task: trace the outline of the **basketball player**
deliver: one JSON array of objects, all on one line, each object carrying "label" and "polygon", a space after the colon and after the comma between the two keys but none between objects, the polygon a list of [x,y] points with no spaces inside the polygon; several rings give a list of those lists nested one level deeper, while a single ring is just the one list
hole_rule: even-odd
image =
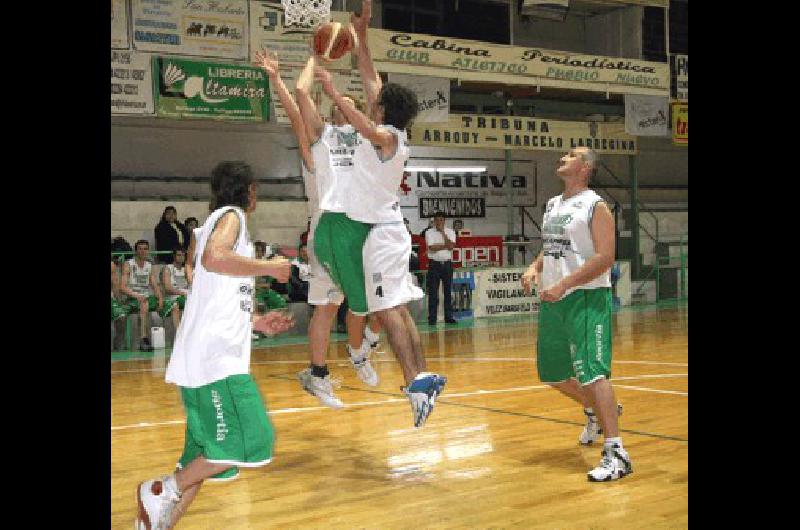
[{"label": "basketball player", "polygon": [[[406,385],[405,391],[409,398],[415,427],[421,427],[427,419],[446,382],[446,378],[426,371],[426,363],[417,329],[405,303],[423,298],[423,291],[414,285],[408,266],[411,250],[411,240],[403,221],[398,195],[404,168],[410,154],[405,129],[418,112],[416,95],[410,90],[394,83],[383,85],[370,59],[366,34],[371,12],[371,1],[363,1],[361,15],[351,17],[358,36],[357,60],[370,110],[372,121],[336,90],[329,72],[321,66],[315,67],[315,78],[322,83],[323,89],[359,133],[353,156],[354,170],[349,179],[340,181],[347,191],[343,196],[348,219],[371,227],[363,247],[363,273],[369,312],[375,314],[387,333],[391,346],[401,365]],[[339,260],[340,249],[333,248],[329,259]]]},{"label": "basketball player", "polygon": [[[297,80],[295,102],[279,75],[279,65],[275,55],[263,51],[256,54],[257,64],[266,71],[286,111],[297,139],[303,164],[304,182],[310,214],[309,241],[307,246],[311,277],[309,284],[308,303],[314,306],[309,328],[310,366],[298,374],[302,387],[326,406],[339,409],[344,405],[333,391],[333,385],[326,362],[331,327],[343,298],[343,294],[316,257],[314,250],[314,239],[321,214],[342,211],[336,183],[338,178],[352,170],[351,143],[355,135],[351,127],[336,108],[331,109],[333,125],[323,123],[309,92],[313,76],[314,57],[310,58]],[[380,380],[366,355],[377,346],[379,334],[368,326],[364,329],[364,316],[347,313],[348,351],[350,360],[360,379],[369,386],[376,386]]]},{"label": "basketball player", "polygon": [[149,253],[149,242],[145,240],[140,240],[135,243],[135,257],[128,260],[124,263],[120,291],[129,296],[124,308],[128,314],[139,312],[140,322],[140,351],[153,351],[154,349],[148,337],[149,323],[149,312],[163,309],[164,301],[152,264],[148,259]]},{"label": "basketball player", "polygon": [[249,372],[251,333],[253,327],[269,335],[287,330],[293,322],[278,312],[271,312],[253,321],[252,308],[253,276],[269,275],[286,282],[292,267],[286,259],[255,260],[247,228],[247,217],[256,209],[256,185],[250,167],[242,162],[222,162],[213,171],[211,181],[214,209],[206,221],[195,233],[196,260],[191,296],[187,298],[184,316],[176,335],[174,348],[166,372],[166,381],[179,386],[187,417],[185,444],[178,471],[173,474],[144,482],[137,487],[137,529],[170,529],[186,510],[207,478],[236,475],[238,467],[259,467],[271,462],[274,434],[261,395]]},{"label": "basketball player", "polygon": [[164,303],[164,306],[160,314],[162,318],[166,318],[167,314],[171,314],[176,331],[179,326],[181,318],[181,311],[184,310],[186,299],[189,293],[189,289],[192,279],[192,274],[189,267],[186,266],[186,252],[182,249],[176,249],[173,253],[173,263],[167,265],[162,268],[162,280],[167,296]]},{"label": "basketball player", "polygon": [[[589,421],[580,439],[582,444],[590,443],[602,432],[605,437],[601,463],[587,474],[590,481],[616,480],[632,472],[631,461],[623,446],[618,427],[618,409],[610,381],[612,354],[612,313],[611,286],[609,272],[615,258],[615,237],[613,216],[603,199],[588,187],[590,178],[594,175],[597,161],[596,153],[589,148],[579,147],[571,150],[562,158],[556,172],[564,185],[564,192],[548,201],[542,226],[543,250],[522,277],[522,284],[527,294],[536,284],[541,300],[537,346],[537,368],[540,379],[584,406]],[[602,431],[598,429],[594,413],[599,416]]]}]

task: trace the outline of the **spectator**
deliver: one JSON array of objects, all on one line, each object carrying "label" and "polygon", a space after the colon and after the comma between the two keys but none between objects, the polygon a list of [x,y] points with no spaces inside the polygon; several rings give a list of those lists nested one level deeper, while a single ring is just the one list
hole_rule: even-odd
[{"label": "spectator", "polygon": [[301,244],[298,251],[298,258],[292,261],[292,270],[289,282],[289,297],[291,302],[308,302],[310,267],[308,261],[307,245]]},{"label": "spectator", "polygon": [[164,211],[161,220],[156,226],[154,231],[155,235],[155,244],[156,250],[160,252],[169,251],[170,254],[159,255],[159,262],[168,264],[171,263],[173,258],[172,253],[177,249],[188,249],[190,238],[185,226],[177,220],[177,212],[174,206],[167,206]]},{"label": "spectator", "polygon": [[424,229],[418,234],[422,237],[425,237],[427,231],[431,229],[434,225],[434,220],[432,217],[430,220],[429,218],[428,226]]},{"label": "spectator", "polygon": [[184,225],[189,236],[191,236],[191,232],[199,226],[199,223],[196,217],[189,217],[184,221]]},{"label": "spectator", "polygon": [[311,219],[309,216],[306,231],[301,234],[300,239],[300,243],[306,246],[308,242],[308,238],[310,230]]},{"label": "spectator", "polygon": [[[279,309],[284,308],[289,304],[272,288],[273,278],[269,276],[256,277],[255,286],[255,299],[257,304],[264,305],[267,311],[273,309]],[[262,241],[256,241],[254,244],[256,259],[270,259],[267,255],[267,244]]]},{"label": "spectator", "polygon": [[186,266],[186,252],[182,249],[176,249],[173,253],[173,263],[166,265],[162,270],[162,281],[167,296],[165,300],[164,306],[160,314],[164,318],[171,313],[176,332],[180,323],[181,317],[192,280],[192,273],[189,267]]},{"label": "spectator", "polygon": [[[118,236],[111,240],[111,253],[117,253],[128,252],[132,257],[133,249],[129,243],[122,236]],[[112,256],[112,259],[116,261],[120,265],[127,259],[127,255],[120,255],[118,256]]]},{"label": "spectator", "polygon": [[451,292],[453,275],[452,250],[455,246],[456,236],[453,230],[445,227],[445,218],[443,213],[439,211],[434,214],[434,227],[428,230],[425,237],[429,261],[427,283],[428,305],[428,325],[436,325],[438,306],[439,285],[441,281],[444,298],[444,305],[445,321],[448,325],[457,323],[452,315],[452,296]]},{"label": "spectator", "polygon": [[115,333],[113,349],[117,351],[121,350],[125,332],[124,319],[126,315],[126,310],[118,303],[119,295],[119,276],[117,267],[113,256],[111,259],[111,320],[115,325]]},{"label": "spectator", "polygon": [[123,307],[129,315],[139,312],[140,320],[140,351],[154,351],[148,336],[149,326],[149,312],[160,310],[164,307],[163,297],[156,278],[152,263],[148,260],[149,254],[149,243],[145,240],[140,240],[135,243],[135,257],[124,263],[120,291],[129,297]]}]

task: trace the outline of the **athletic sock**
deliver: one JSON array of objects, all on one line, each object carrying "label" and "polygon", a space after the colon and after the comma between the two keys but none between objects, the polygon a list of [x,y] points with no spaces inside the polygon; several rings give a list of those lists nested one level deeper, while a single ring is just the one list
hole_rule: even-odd
[{"label": "athletic sock", "polygon": [[620,449],[623,448],[622,444],[621,437],[613,437],[611,438],[605,438],[604,445],[605,446],[611,446],[615,445],[619,447]]},{"label": "athletic sock", "polygon": [[369,351],[370,345],[366,338],[362,343],[361,347],[357,350],[354,350],[348,343],[347,348],[350,357],[356,362],[360,362],[364,360],[366,356],[366,353]]},{"label": "athletic sock", "polygon": [[165,478],[163,482],[165,487],[170,489],[177,497],[181,497],[182,493],[179,489],[176,478],[174,473]]},{"label": "athletic sock", "polygon": [[587,407],[589,408],[584,408],[584,412],[588,415],[594,420],[592,421],[596,421],[596,417],[594,414],[594,412],[592,407]]},{"label": "athletic sock", "polygon": [[329,375],[329,371],[327,365],[319,366],[312,363],[310,366],[312,375],[315,377],[323,378]]},{"label": "athletic sock", "polygon": [[372,331],[369,326],[366,326],[364,331],[364,335],[367,340],[371,343],[376,343],[379,339],[380,335]]}]

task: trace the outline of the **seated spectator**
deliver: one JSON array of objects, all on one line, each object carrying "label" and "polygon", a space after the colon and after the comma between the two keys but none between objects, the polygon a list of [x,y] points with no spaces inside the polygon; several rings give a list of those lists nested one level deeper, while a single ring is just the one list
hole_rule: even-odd
[{"label": "seated spectator", "polygon": [[[118,236],[111,240],[111,246],[112,260],[116,261],[121,266],[126,259],[133,254],[133,249],[129,243],[122,236]],[[128,255],[120,253],[131,253]]]},{"label": "seated spectator", "polygon": [[178,249],[173,252],[173,263],[164,266],[162,270],[162,282],[164,286],[166,294],[164,306],[160,314],[162,318],[166,318],[167,314],[171,314],[175,330],[177,330],[180,323],[181,317],[192,280],[192,272],[190,267],[186,266],[186,251]]},{"label": "seated spectator", "polygon": [[298,250],[298,258],[292,261],[292,271],[288,286],[289,288],[289,297],[291,302],[307,302],[309,289],[310,267],[308,261],[307,245],[301,244]]},{"label": "seated spectator", "polygon": [[119,302],[119,279],[118,268],[112,255],[111,264],[111,320],[115,325],[114,351],[118,351],[122,349],[122,343],[124,339],[125,332],[124,319],[127,313]]},{"label": "seated spectator", "polygon": [[173,256],[172,253],[177,249],[187,250],[189,244],[190,238],[185,226],[177,220],[177,210],[172,206],[167,206],[164,211],[161,220],[156,226],[154,230],[156,250],[160,252],[168,251],[171,254],[162,254],[158,256],[158,262],[167,264],[172,263]]},{"label": "seated spectator", "polygon": [[[266,311],[274,309],[286,308],[288,304],[285,299],[272,288],[274,280],[271,276],[262,276],[255,279],[255,297],[256,303],[264,306]],[[256,259],[270,259],[267,255],[267,246],[265,242],[257,240],[254,244]]]},{"label": "seated spectator", "polygon": [[149,243],[145,240],[140,240],[135,243],[135,257],[125,262],[123,268],[120,291],[129,297],[123,306],[127,314],[139,313],[140,319],[140,337],[139,351],[154,351],[148,336],[149,329],[149,312],[161,310],[165,304],[152,264],[149,260]]}]

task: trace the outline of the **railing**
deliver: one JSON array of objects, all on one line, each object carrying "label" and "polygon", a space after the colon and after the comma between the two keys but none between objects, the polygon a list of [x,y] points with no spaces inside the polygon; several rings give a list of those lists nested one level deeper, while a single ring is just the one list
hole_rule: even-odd
[{"label": "railing", "polygon": [[[641,211],[648,213],[655,221],[655,230],[656,234],[655,237],[640,223],[638,219],[634,219],[633,222],[637,223],[639,227],[649,238],[655,242],[658,242],[659,238],[659,220],[650,210],[646,208],[646,205],[637,199],[637,203],[639,206]],[[601,160],[600,166],[606,170],[613,179],[623,186],[627,186],[627,184],[617,177],[615,173],[604,163]],[[611,196],[610,192],[603,187],[603,191],[607,193]]]},{"label": "railing", "polygon": [[[688,260],[688,252],[684,248],[688,243],[688,234],[681,234],[679,242],[679,256],[675,257],[669,256],[657,256],[655,263],[649,273],[642,280],[635,280],[640,282],[639,286],[632,295],[632,299],[640,295],[646,284],[654,274],[655,276],[656,302],[668,300],[688,300],[687,284]],[[679,292],[677,298],[665,298],[661,296],[661,271],[665,268],[673,268],[673,260],[678,259],[679,273]]]}]

